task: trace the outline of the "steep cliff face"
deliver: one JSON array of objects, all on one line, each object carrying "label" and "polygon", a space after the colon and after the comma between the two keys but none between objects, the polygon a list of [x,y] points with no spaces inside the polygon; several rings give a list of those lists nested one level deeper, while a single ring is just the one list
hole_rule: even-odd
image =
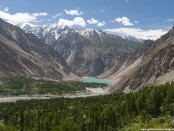
[{"label": "steep cliff face", "polygon": [[[167,33],[167,34],[163,36],[155,42],[151,49],[146,52],[143,56],[138,59],[132,64],[127,68],[129,68],[132,66],[131,70],[127,70],[127,72],[126,74],[122,73],[123,75],[115,86],[116,87],[112,88],[110,92],[115,92],[128,90],[130,91],[131,90],[135,91],[135,90],[139,89],[145,85],[152,84],[160,84],[173,81],[174,79],[174,74],[173,76],[174,70],[174,28]],[[118,77],[118,74],[115,74],[115,78]]]},{"label": "steep cliff face", "polygon": [[11,76],[32,76],[44,78],[59,79],[63,79],[70,76],[72,74],[69,67],[61,55],[49,46],[39,41],[37,38],[30,34],[26,34],[24,31],[19,28],[7,23],[0,19],[0,77]]},{"label": "steep cliff face", "polygon": [[124,38],[119,36],[108,34],[100,30],[86,29],[74,29],[67,26],[59,27],[61,26],[53,25],[46,25],[42,26],[31,27],[27,26],[22,28],[26,31],[26,32],[34,34],[36,36],[42,41],[50,45],[64,57],[69,65],[76,74],[82,76],[95,76],[100,74],[104,72],[114,65],[115,61],[119,59],[119,57],[125,53],[132,52],[134,51],[141,46],[142,42],[143,41],[130,37]]}]

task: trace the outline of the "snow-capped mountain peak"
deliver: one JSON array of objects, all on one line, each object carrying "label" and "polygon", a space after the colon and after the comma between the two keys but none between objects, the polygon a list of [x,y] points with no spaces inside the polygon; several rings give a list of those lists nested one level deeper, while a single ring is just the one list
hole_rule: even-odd
[{"label": "snow-capped mountain peak", "polygon": [[143,41],[132,36],[128,36],[124,35],[120,36],[112,34],[108,34],[105,32],[99,29],[94,29],[78,28],[73,28],[65,25],[61,26],[60,26],[57,24],[47,24],[40,26],[36,26],[28,24],[24,24],[26,25],[19,25],[22,29],[28,33],[30,33],[35,35],[40,38],[47,36],[50,36],[56,40],[62,35],[66,35],[68,34],[70,35],[75,33],[75,34],[77,33],[81,35],[86,38],[91,40],[91,39],[103,37],[109,37],[114,39],[115,38],[119,38],[119,37],[126,40],[139,41]]}]

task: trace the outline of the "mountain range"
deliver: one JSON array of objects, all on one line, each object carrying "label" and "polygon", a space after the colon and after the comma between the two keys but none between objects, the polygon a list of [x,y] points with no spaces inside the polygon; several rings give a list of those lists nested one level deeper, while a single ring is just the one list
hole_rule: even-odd
[{"label": "mountain range", "polygon": [[91,29],[79,29],[66,26],[57,26],[56,24],[39,26],[33,26],[27,25],[20,28],[5,22],[0,19],[0,77],[13,76],[27,76],[59,80],[77,78],[87,76],[95,76],[116,81],[116,84],[110,89],[110,93],[116,93],[122,91],[126,92],[135,91],[145,86],[153,84],[162,84],[168,82],[172,82],[174,79],[173,75],[174,71],[174,27],[166,34],[156,41],[148,40],[143,40],[128,36],[119,36],[106,33],[101,30]]},{"label": "mountain range", "polygon": [[55,24],[51,25],[49,25],[37,26],[33,27],[28,25],[22,27],[22,29],[26,31],[28,33],[34,34],[38,39],[54,48],[57,51],[63,56],[68,64],[71,68],[74,73],[80,76],[95,76],[100,74],[104,72],[113,66],[115,62],[119,60],[121,55],[135,51],[138,48],[142,46],[143,40],[137,39],[133,37],[123,37],[111,34],[108,34],[100,30],[90,29],[76,29],[66,26],[58,26]]}]

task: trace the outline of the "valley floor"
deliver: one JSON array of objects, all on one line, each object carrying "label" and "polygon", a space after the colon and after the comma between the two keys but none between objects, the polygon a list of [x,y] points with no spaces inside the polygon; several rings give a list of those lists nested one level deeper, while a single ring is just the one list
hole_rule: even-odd
[{"label": "valley floor", "polygon": [[29,100],[34,99],[38,100],[45,99],[60,98],[70,98],[85,97],[96,96],[103,95],[107,94],[110,88],[110,87],[95,88],[91,88],[87,87],[85,91],[78,91],[74,93],[71,93],[59,95],[44,94],[42,95],[37,94],[31,95],[27,95],[11,96],[0,96],[0,103],[13,102],[15,102],[19,100]]}]

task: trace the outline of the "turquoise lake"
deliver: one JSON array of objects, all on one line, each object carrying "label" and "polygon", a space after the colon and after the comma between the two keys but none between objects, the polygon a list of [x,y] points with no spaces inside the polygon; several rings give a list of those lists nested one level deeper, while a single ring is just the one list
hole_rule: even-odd
[{"label": "turquoise lake", "polygon": [[88,78],[84,78],[83,82],[90,83],[98,83],[107,84],[108,86],[112,86],[117,83],[114,81],[107,81],[107,80],[94,77],[86,77]]}]

